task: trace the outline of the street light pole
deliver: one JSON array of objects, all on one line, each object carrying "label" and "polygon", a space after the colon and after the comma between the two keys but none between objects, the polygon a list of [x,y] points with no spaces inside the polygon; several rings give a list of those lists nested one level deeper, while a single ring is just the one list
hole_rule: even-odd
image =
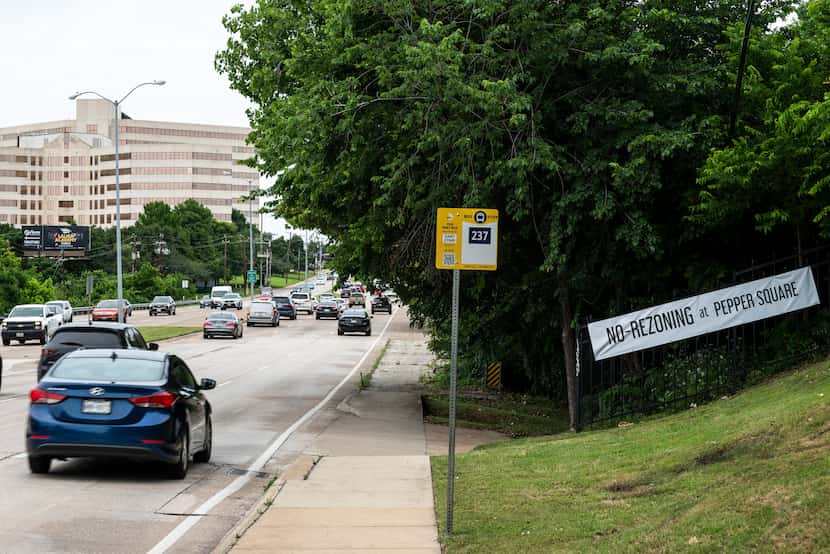
[{"label": "street light pole", "polygon": [[[249,187],[249,271],[254,271],[253,250],[253,232],[252,199],[252,190],[251,186],[252,182],[251,180],[248,181]],[[254,283],[250,281],[250,301],[253,302]]]},{"label": "street light pole", "polygon": [[72,101],[85,94],[92,94],[112,104],[114,109],[115,172],[116,232],[116,267],[118,311],[118,322],[123,324],[126,313],[122,310],[123,300],[123,279],[122,262],[120,185],[119,126],[119,107],[133,91],[145,85],[153,85],[160,86],[166,84],[165,80],[155,80],[157,81],[139,83],[120,99],[114,101],[94,91],[77,92],[68,98]]}]

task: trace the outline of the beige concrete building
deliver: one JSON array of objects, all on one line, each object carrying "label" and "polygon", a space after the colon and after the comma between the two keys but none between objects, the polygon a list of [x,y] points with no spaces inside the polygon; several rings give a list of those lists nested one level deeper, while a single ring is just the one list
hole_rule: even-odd
[{"label": "beige concrete building", "polygon": [[[115,223],[115,168],[113,107],[108,101],[95,99],[77,99],[75,119],[0,128],[0,222],[16,225],[75,223],[81,225],[109,226]],[[209,208],[218,220],[230,221],[233,207],[248,215],[248,203],[238,201],[251,187],[258,188],[259,173],[238,163],[253,155],[253,148],[245,144],[248,128],[131,119],[122,111],[119,130],[120,154],[121,212],[123,226],[134,224],[146,203],[160,201],[174,206],[190,197]]]}]

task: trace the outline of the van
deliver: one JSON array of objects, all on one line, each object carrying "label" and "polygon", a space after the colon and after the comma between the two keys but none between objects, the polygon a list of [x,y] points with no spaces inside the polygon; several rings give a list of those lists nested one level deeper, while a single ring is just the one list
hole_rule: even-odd
[{"label": "van", "polygon": [[232,292],[232,287],[228,285],[222,286],[215,286],[211,288],[210,298],[211,308],[220,308],[222,304],[222,298],[227,294]]}]

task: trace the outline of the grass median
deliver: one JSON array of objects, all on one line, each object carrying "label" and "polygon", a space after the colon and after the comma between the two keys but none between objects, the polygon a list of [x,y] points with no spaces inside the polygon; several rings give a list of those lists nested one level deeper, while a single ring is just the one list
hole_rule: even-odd
[{"label": "grass median", "polygon": [[607,430],[522,439],[482,448],[456,458],[454,536],[445,536],[447,457],[433,457],[433,474],[442,538],[448,553],[463,552],[806,552],[830,551],[830,368],[826,361],[796,371],[732,397],[679,413]]},{"label": "grass median", "polygon": [[160,326],[143,326],[138,328],[146,342],[155,342],[180,336],[196,333],[201,331],[203,327],[191,326],[172,327]]}]

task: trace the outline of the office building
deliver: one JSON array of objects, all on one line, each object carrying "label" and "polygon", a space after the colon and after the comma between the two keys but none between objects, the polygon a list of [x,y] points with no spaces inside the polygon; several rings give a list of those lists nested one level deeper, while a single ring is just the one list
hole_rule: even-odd
[{"label": "office building", "polygon": [[[0,222],[18,225],[74,223],[80,225],[110,226],[115,224],[115,164],[113,108],[109,102],[97,99],[77,99],[75,119],[0,128]],[[248,218],[248,202],[240,200],[251,188],[258,189],[259,172],[238,163],[253,155],[253,148],[245,144],[249,128],[132,119],[122,111],[119,121],[121,204],[122,226],[134,224],[146,203],[162,201],[172,206],[191,198],[210,208],[217,220],[230,221],[232,208],[237,208]],[[259,221],[255,210],[253,222]]]}]

